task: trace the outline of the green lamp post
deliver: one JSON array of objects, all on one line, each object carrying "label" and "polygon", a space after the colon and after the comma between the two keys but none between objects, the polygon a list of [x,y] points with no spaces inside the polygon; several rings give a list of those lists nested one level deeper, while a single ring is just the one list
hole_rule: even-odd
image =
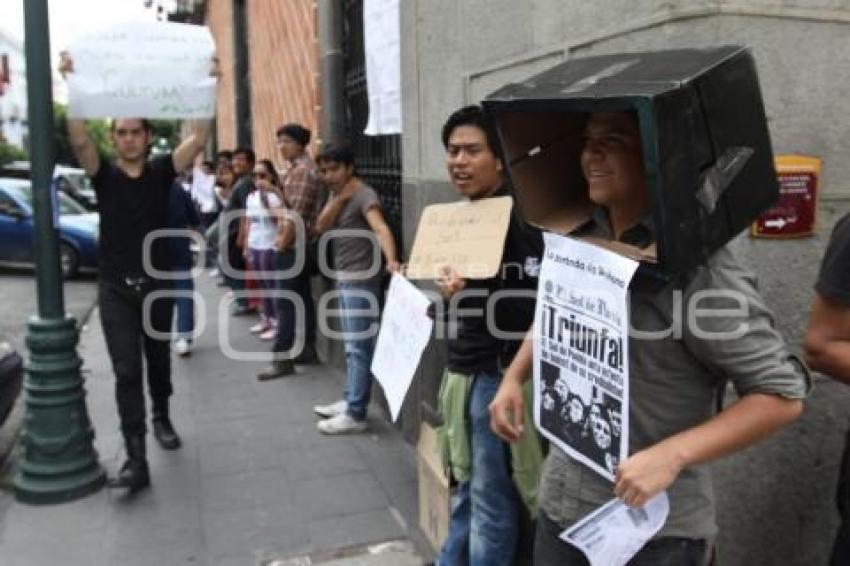
[{"label": "green lamp post", "polygon": [[36,504],[58,503],[78,498],[98,490],[105,482],[105,475],[93,446],[94,433],[88,417],[80,368],[82,363],[76,352],[78,337],[75,318],[65,314],[58,245],[51,193],[52,170],[54,165],[52,91],[47,0],[23,0],[25,21],[25,47],[31,151],[38,315],[30,318],[26,342],[30,353],[25,382],[26,408],[21,453],[14,482],[15,496],[19,501]]}]

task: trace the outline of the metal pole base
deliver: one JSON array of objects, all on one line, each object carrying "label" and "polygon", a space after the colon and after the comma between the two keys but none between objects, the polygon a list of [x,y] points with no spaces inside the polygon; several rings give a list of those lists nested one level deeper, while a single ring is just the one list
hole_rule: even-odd
[{"label": "metal pole base", "polygon": [[70,501],[97,491],[104,485],[106,477],[93,444],[94,432],[88,417],[80,368],[82,362],[76,354],[78,335],[74,318],[67,315],[64,320],[31,318],[29,324],[29,334],[26,341],[31,354],[26,369],[25,389],[26,393],[26,414],[14,486],[15,497],[18,501],[33,504],[46,504]]}]

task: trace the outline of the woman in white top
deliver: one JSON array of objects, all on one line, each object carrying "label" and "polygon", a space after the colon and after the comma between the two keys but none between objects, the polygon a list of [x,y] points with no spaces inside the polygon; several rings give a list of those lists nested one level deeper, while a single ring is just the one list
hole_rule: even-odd
[{"label": "woman in white top", "polygon": [[246,200],[244,223],[246,230],[246,254],[255,272],[260,289],[265,292],[262,301],[261,322],[250,329],[253,333],[259,333],[261,339],[271,340],[275,337],[277,324],[274,299],[266,292],[275,290],[275,282],[273,277],[276,249],[275,242],[277,230],[277,217],[284,205],[278,175],[271,160],[264,159],[257,162],[253,172],[255,190],[250,193]]}]

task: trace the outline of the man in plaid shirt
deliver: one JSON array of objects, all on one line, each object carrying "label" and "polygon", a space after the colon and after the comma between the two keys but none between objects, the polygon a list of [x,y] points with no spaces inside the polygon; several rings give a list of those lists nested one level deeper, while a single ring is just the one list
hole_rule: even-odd
[{"label": "man in plaid shirt", "polygon": [[[286,376],[294,373],[294,363],[307,364],[318,363],[315,347],[315,309],[310,290],[310,276],[315,270],[314,238],[316,221],[323,204],[324,194],[316,167],[305,151],[311,137],[310,130],[297,123],[289,123],[279,128],[276,134],[278,146],[284,159],[292,165],[282,181],[286,209],[290,212],[282,217],[278,225],[277,248],[277,271],[289,271],[296,263],[296,248],[307,252],[301,270],[290,277],[278,277],[278,290],[296,292],[304,307],[305,326],[304,331],[305,342],[303,350],[294,358],[290,355],[295,341],[295,306],[290,298],[284,297],[276,298],[279,323],[277,334],[272,350],[272,363],[258,373],[258,379],[265,380]],[[296,225],[299,220],[292,215],[298,215],[303,223],[304,234],[300,235]],[[303,237],[305,241],[303,246],[295,239]]]}]

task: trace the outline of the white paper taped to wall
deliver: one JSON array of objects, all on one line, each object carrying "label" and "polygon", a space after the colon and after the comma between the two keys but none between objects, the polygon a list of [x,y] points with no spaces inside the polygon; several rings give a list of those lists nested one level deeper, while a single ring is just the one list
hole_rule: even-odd
[{"label": "white paper taped to wall", "polygon": [[369,119],[364,132],[368,135],[384,135],[401,133],[401,85],[400,62],[400,21],[399,0],[365,0],[363,9],[367,84],[369,107]]}]

